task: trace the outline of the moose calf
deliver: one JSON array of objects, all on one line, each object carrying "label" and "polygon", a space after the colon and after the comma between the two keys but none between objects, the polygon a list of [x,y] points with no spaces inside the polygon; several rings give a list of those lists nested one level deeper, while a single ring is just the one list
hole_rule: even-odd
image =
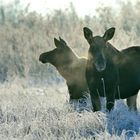
[{"label": "moose calf", "polygon": [[58,71],[66,81],[70,97],[70,101],[73,99],[78,99],[76,100],[83,98],[87,98],[88,94],[87,93],[87,84],[85,76],[85,72],[87,60],[86,58],[82,58],[77,56],[73,51],[62,38],[61,39],[60,36],[58,41],[55,37],[54,40],[54,41],[56,48],[52,50],[41,54],[39,58],[39,60],[43,63],[49,63],[53,65]]}]

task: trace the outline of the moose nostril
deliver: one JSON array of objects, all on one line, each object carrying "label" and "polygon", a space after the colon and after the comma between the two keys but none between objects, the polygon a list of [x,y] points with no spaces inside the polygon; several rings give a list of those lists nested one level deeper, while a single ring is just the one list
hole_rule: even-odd
[{"label": "moose nostril", "polygon": [[39,61],[41,61],[41,57],[39,57]]},{"label": "moose nostril", "polygon": [[42,55],[39,56],[39,61],[43,60],[42,59]]},{"label": "moose nostril", "polygon": [[41,56],[39,57],[39,61],[43,63],[43,60]]}]

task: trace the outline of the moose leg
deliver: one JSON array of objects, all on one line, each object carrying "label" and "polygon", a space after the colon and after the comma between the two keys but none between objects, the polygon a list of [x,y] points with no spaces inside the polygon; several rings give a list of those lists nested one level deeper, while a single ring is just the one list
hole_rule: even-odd
[{"label": "moose leg", "polygon": [[127,99],[127,104],[130,110],[134,110],[137,111],[137,96],[138,94],[135,95],[128,98]]},{"label": "moose leg", "polygon": [[108,111],[111,111],[112,108],[113,110],[115,99],[116,86],[112,84],[112,88],[111,86],[110,88],[111,83],[110,85],[107,85],[106,88],[106,98],[107,102],[106,100],[106,106]]},{"label": "moose leg", "polygon": [[114,96],[109,96],[108,98],[107,96],[107,100],[106,104],[108,111],[112,111],[110,110],[114,107],[114,103],[115,101]]},{"label": "moose leg", "polygon": [[93,91],[90,90],[91,101],[92,103],[94,113],[96,111],[102,110],[101,109],[101,107],[100,98],[97,92],[92,90]]}]

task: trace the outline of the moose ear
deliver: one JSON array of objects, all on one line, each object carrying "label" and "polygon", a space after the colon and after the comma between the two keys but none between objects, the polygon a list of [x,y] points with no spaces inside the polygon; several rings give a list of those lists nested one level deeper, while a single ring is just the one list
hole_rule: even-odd
[{"label": "moose ear", "polygon": [[89,42],[92,37],[93,37],[93,33],[92,32],[89,28],[85,27],[83,28],[84,36],[87,40]]},{"label": "moose ear", "polygon": [[61,42],[55,38],[54,39],[54,43],[56,47],[61,47]]},{"label": "moose ear", "polygon": [[110,38],[111,40],[114,35],[115,31],[115,27],[111,27],[113,28],[108,29],[103,36],[103,37],[105,40],[106,41],[110,40]]},{"label": "moose ear", "polygon": [[60,42],[64,44],[64,45],[68,45],[67,44],[60,36],[59,38]]}]

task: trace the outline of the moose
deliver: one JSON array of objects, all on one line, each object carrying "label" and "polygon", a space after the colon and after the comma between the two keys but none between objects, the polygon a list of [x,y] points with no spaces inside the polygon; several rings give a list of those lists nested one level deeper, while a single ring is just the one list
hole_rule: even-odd
[{"label": "moose", "polygon": [[86,69],[86,77],[91,97],[91,101],[94,109],[94,111],[98,111],[101,109],[101,105],[99,97],[106,97],[107,103],[106,101],[106,106],[109,111],[112,109],[114,105],[115,99],[127,99],[127,104],[130,109],[132,109],[137,110],[136,101],[138,92],[140,88],[140,47],[136,46],[130,47],[125,49],[121,51],[118,50],[112,45],[107,41],[111,40],[113,37],[115,32],[115,28],[113,27],[109,29],[105,32],[103,36],[93,36],[93,34],[92,30],[87,27],[84,27],[83,30],[85,39],[86,39],[89,44],[88,57]]},{"label": "moose", "polygon": [[85,76],[85,73],[87,60],[86,58],[77,56],[74,52],[60,36],[59,39],[54,38],[54,43],[56,47],[56,48],[50,51],[43,53],[39,56],[39,60],[43,63],[49,63],[53,65],[58,71],[66,81],[70,97],[70,101],[74,99],[76,100],[84,98],[82,99],[84,99],[88,97],[89,95],[87,91],[88,88]]}]

